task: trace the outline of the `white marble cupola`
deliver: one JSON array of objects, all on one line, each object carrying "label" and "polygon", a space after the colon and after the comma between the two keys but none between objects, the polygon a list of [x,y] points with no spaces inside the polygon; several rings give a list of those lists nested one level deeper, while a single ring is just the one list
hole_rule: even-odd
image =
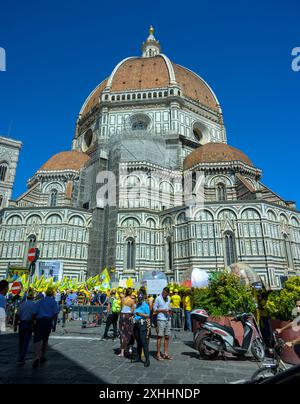
[{"label": "white marble cupola", "polygon": [[149,31],[149,35],[146,41],[144,43],[143,41],[142,50],[142,57],[153,57],[159,55],[161,51],[161,49],[159,41],[156,40],[153,34],[154,34],[154,29],[151,25],[150,27]]}]

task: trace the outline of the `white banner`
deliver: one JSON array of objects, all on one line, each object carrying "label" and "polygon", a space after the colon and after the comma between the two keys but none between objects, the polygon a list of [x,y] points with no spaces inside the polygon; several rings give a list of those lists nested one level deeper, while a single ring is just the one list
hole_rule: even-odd
[{"label": "white banner", "polygon": [[150,295],[154,294],[158,295],[162,293],[162,291],[167,285],[167,281],[164,279],[154,279],[152,280],[147,280],[147,294]]}]

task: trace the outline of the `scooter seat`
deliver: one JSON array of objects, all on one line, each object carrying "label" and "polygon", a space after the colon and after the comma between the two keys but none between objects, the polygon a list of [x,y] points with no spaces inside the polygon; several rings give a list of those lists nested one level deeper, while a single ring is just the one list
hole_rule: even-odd
[{"label": "scooter seat", "polygon": [[210,324],[212,324],[218,328],[225,331],[231,335],[235,338],[235,334],[233,328],[231,327],[221,325],[218,323],[214,322],[210,322]]}]

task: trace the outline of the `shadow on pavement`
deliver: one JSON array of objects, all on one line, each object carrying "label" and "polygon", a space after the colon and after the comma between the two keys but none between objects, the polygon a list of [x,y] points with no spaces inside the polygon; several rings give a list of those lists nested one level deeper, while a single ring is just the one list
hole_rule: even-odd
[{"label": "shadow on pavement", "polygon": [[33,344],[31,339],[27,356],[26,364],[20,368],[16,364],[18,357],[18,334],[0,334],[0,384],[88,384],[100,384],[107,383],[76,362],[49,346],[47,356],[48,361],[43,365],[36,369],[32,369],[33,355]]}]

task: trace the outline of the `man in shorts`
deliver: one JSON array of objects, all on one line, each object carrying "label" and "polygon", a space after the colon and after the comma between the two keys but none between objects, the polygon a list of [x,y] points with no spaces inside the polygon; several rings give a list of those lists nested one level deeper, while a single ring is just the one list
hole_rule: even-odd
[{"label": "man in shorts", "polygon": [[[168,360],[172,359],[168,353],[169,337],[171,333],[171,312],[172,314],[171,305],[171,301],[169,295],[169,288],[165,287],[162,292],[156,299],[154,305],[154,310],[157,314],[158,335],[157,342],[157,346],[156,359],[161,360],[165,359]],[[164,353],[162,357],[160,353],[161,345],[162,338],[164,338]]]}]

